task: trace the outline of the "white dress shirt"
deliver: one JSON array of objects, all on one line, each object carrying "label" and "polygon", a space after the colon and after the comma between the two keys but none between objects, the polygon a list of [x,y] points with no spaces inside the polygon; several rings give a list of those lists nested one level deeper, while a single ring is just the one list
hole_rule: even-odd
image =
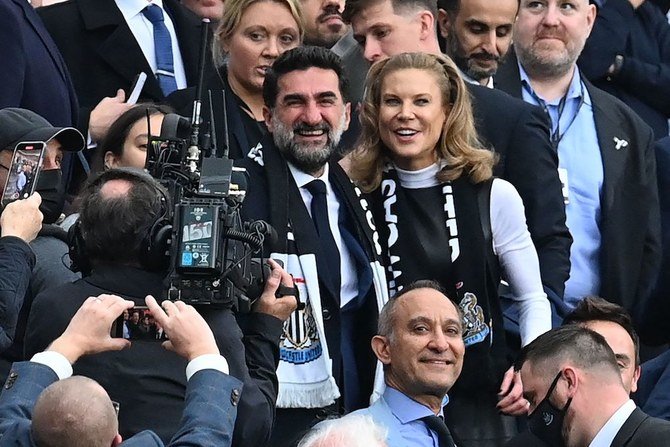
[{"label": "white dress shirt", "polygon": [[[327,163],[322,176],[318,178],[326,184],[327,193],[328,215],[329,225],[340,255],[340,264],[341,282],[340,305],[343,307],[358,295],[358,284],[355,266],[348,249],[342,238],[338,223],[340,203],[328,179],[329,168]],[[311,215],[311,207],[312,195],[305,186],[316,178],[308,174],[301,171],[290,163],[287,163],[290,171],[299,189],[301,196],[309,214]]]},{"label": "white dress shirt", "polygon": [[[472,78],[462,71],[459,70],[460,73],[463,79],[468,83],[477,85],[481,85],[480,82]],[[487,82],[484,86],[488,88],[493,89],[494,87],[493,76],[490,76]]]},{"label": "white dress shirt", "polygon": [[597,434],[589,445],[589,447],[610,447],[614,439],[623,425],[633,412],[636,407],[635,403],[630,399],[620,407],[610,418]]},{"label": "white dress shirt", "polygon": [[122,14],[154,74],[155,75],[157,68],[154,45],[154,39],[153,35],[154,31],[153,24],[142,13],[143,9],[151,3],[160,7],[163,11],[165,23],[171,37],[172,48],[175,77],[178,89],[183,89],[187,87],[186,75],[174,25],[169,14],[165,11],[162,0],[154,0],[150,2],[146,0],[115,0],[117,6]]}]

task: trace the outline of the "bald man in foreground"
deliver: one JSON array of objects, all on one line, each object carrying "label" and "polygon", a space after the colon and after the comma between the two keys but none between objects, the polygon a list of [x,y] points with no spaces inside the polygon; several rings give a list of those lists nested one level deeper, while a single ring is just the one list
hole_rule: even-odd
[{"label": "bald man in foreground", "polygon": [[[151,431],[142,431],[124,442],[118,432],[117,409],[102,386],[90,378],[79,376],[72,377],[72,364],[84,355],[124,349],[130,346],[130,340],[110,337],[111,325],[125,310],[134,307],[134,303],[111,294],[88,298],[72,319],[65,332],[44,351],[33,356],[32,361],[15,363],[0,396],[0,436],[3,445],[49,447],[165,446],[159,437]],[[164,301],[161,308],[152,297],[147,297],[146,303],[155,319],[161,324],[170,339],[162,345],[189,360],[186,370],[187,379],[186,404],[180,427],[167,446],[201,445],[230,446],[242,383],[227,374],[228,366],[226,360],[221,356],[210,328],[194,308],[181,302]]]}]

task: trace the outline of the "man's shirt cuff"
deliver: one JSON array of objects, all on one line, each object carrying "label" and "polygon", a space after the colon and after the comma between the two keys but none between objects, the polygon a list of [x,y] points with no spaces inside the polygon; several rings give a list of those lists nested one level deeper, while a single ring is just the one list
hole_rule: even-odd
[{"label": "man's shirt cuff", "polygon": [[186,372],[187,382],[196,373],[205,369],[212,369],[217,370],[225,374],[229,374],[229,367],[227,361],[223,356],[216,354],[205,354],[197,357],[189,362],[186,368]]},{"label": "man's shirt cuff", "polygon": [[71,377],[73,373],[73,369],[72,366],[65,356],[55,351],[46,351],[35,354],[30,361],[44,365],[52,369],[57,375],[60,380]]}]

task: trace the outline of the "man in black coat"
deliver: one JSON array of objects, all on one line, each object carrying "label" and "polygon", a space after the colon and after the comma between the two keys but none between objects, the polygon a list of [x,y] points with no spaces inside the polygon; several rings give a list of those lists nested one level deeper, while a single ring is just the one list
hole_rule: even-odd
[{"label": "man in black coat", "polygon": [[280,259],[296,280],[304,306],[296,311],[286,323],[280,347],[279,383],[277,421],[271,442],[272,447],[292,447],[306,430],[325,417],[366,407],[375,392],[381,393],[381,371],[377,371],[377,361],[367,342],[375,332],[378,313],[387,299],[385,272],[381,265],[381,249],[367,205],[332,155],[349,121],[349,106],[343,94],[346,84],[339,57],[326,48],[306,46],[293,49],[282,54],[267,73],[264,85],[265,116],[270,135],[261,141],[262,147],[243,160],[250,173],[249,192],[243,207],[243,214],[254,219],[267,219],[280,236],[271,244],[272,258]]},{"label": "man in black coat", "polygon": [[667,445],[670,434],[670,422],[650,417],[636,407],[623,385],[616,357],[603,336],[579,325],[568,325],[543,334],[524,348],[516,366],[522,377],[524,393],[530,404],[529,429],[547,445],[564,445],[569,447],[586,446],[638,447]]},{"label": "man in black coat", "polygon": [[[88,262],[92,272],[81,280],[46,291],[36,297],[31,310],[25,340],[26,359],[45,349],[65,328],[76,311],[87,298],[102,293],[114,293],[141,305],[146,295],[164,296],[165,248],[155,237],[164,223],[156,223],[167,215],[166,193],[156,181],[141,171],[123,170],[109,170],[98,177],[83,193],[80,220],[75,225],[74,261],[84,268]],[[279,354],[278,344],[283,322],[295,308],[295,301],[289,297],[277,300],[274,294],[281,281],[291,285],[291,278],[276,265],[256,308],[247,316],[244,332],[240,329],[230,307],[209,306],[202,309],[203,316],[212,329],[222,354],[227,360],[231,375],[244,382],[244,392],[239,403],[239,416],[235,426],[233,446],[261,445],[267,441],[273,421],[277,387],[276,368]],[[107,390],[112,399],[120,403],[120,434],[127,437],[147,428],[153,429],[166,443],[176,431],[183,410],[186,382],[183,372],[186,365],[183,359],[162,349],[155,341],[136,340],[130,349],[122,352],[103,353],[82,359],[75,367],[75,373],[95,379]]]},{"label": "man in black coat", "polygon": [[[557,158],[549,143],[547,120],[538,108],[529,106],[501,92],[474,85],[468,85],[473,99],[473,108],[478,133],[486,145],[499,154],[500,160],[493,173],[507,180],[515,186],[523,200],[529,229],[538,253],[543,284],[547,295],[555,306],[562,306],[564,284],[568,277],[571,237],[565,225],[565,216],[560,183],[557,173]],[[353,0],[346,3],[344,18],[353,25],[354,36],[359,43],[367,60],[373,62],[407,51],[416,51],[440,54],[436,31],[437,2],[433,0],[405,2],[394,0]]]},{"label": "man in black coat", "polygon": [[[571,277],[566,286],[565,303],[571,308],[586,295],[599,295],[624,307],[636,319],[638,331],[643,335],[641,313],[645,302],[654,286],[661,259],[660,221],[655,158],[652,131],[631,109],[619,100],[595,87],[580,74],[576,62],[595,18],[595,7],[586,0],[576,1],[574,14],[553,14],[548,18],[550,8],[556,8],[559,2],[552,0],[539,12],[522,2],[514,31],[516,59],[513,54],[495,76],[496,87],[534,104],[541,104],[552,118],[552,132],[559,157],[559,166],[563,172],[564,190],[568,223],[573,236]],[[534,36],[550,36],[559,34],[560,39],[541,39]]]},{"label": "man in black coat", "polygon": [[593,29],[578,60],[578,65],[587,78],[596,86],[619,98],[636,112],[654,130],[655,140],[668,135],[668,118],[670,118],[670,25],[664,12],[651,0],[591,0],[599,7]]},{"label": "man in black coat", "polygon": [[[150,52],[155,52],[153,41],[138,43],[129,23],[133,19],[143,20],[141,11],[127,21],[118,4],[113,0],[72,0],[38,9],[38,11],[46,27],[59,49],[69,69],[80,103],[80,129],[86,129],[92,109],[105,97],[116,97],[118,89],[123,89],[129,95],[132,82],[141,71],[149,75],[139,98],[146,101],[162,101],[165,96],[150,64],[142,49],[142,45],[146,45]],[[162,8],[174,25],[178,48],[171,48],[175,62],[181,59],[186,81],[182,87],[195,85],[198,67],[200,20],[176,0],[165,0]],[[93,138],[97,130],[91,129]],[[179,69],[175,63],[175,74]],[[148,22],[145,27],[153,26]]]}]

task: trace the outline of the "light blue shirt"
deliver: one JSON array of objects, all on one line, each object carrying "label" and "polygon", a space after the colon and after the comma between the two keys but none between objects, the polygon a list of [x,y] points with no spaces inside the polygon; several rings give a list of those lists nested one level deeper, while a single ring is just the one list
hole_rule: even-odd
[{"label": "light blue shirt", "polygon": [[561,98],[550,101],[546,101],[533,91],[527,74],[519,64],[521,78],[523,99],[529,103],[541,106],[549,114],[552,124],[552,135],[561,135],[558,145],[559,170],[566,206],[566,223],[573,237],[570,255],[571,268],[570,277],[566,283],[564,299],[567,304],[574,308],[585,296],[600,293],[600,258],[602,237],[600,228],[601,214],[601,196],[604,179],[604,169],[595,124],[591,99],[581,79],[580,72],[576,68],[567,93],[562,113],[559,114]]},{"label": "light blue shirt", "polygon": [[[420,419],[427,416],[435,415],[431,409],[410,398],[398,390],[387,386],[382,396],[367,409],[355,411],[351,415],[370,415],[375,423],[388,429],[387,441],[388,447],[439,447],[438,437],[436,433],[430,430]],[[444,397],[442,407],[448,403],[448,396]],[[442,408],[438,416],[443,416]]]}]

